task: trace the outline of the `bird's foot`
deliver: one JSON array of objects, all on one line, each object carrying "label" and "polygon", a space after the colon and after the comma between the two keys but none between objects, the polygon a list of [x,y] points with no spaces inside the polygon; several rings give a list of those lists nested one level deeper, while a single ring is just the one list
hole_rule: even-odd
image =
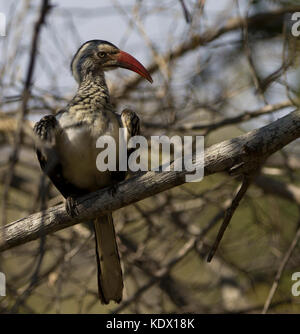
[{"label": "bird's foot", "polygon": [[77,207],[77,203],[74,197],[68,196],[70,197],[67,197],[65,205],[65,208],[69,216],[73,217],[73,218],[77,216],[79,213]]}]

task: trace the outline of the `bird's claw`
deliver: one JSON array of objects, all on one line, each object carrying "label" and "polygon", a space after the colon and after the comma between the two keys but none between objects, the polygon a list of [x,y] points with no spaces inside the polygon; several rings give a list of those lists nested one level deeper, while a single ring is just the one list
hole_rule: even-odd
[{"label": "bird's claw", "polygon": [[76,217],[79,213],[77,207],[76,208],[77,204],[76,201],[74,197],[67,197],[65,205],[66,212],[69,213],[67,214],[73,218]]}]

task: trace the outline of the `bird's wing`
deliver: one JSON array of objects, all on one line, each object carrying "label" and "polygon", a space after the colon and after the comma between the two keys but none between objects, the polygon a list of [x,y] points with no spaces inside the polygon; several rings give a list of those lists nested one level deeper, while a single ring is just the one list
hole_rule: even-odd
[{"label": "bird's wing", "polygon": [[[125,129],[126,129],[127,135],[127,142],[131,137],[140,135],[140,122],[139,118],[136,113],[131,110],[127,108],[122,111],[121,115],[119,115],[118,119],[121,127]],[[129,176],[129,169],[127,164],[127,172],[121,171],[112,172],[111,176],[113,181],[119,182],[125,179],[128,174]],[[127,150],[127,157],[129,157],[132,152],[136,150],[133,148],[128,147]],[[127,162],[128,164],[128,159]]]},{"label": "bird's wing", "polygon": [[128,138],[139,135],[140,133],[140,122],[139,118],[135,112],[130,109],[127,108],[123,110],[120,116],[120,120],[121,126],[127,130]]},{"label": "bird's wing", "polygon": [[60,131],[58,123],[56,117],[53,115],[48,115],[43,117],[40,121],[36,123],[33,129],[39,140],[37,144],[36,153],[41,167],[43,171],[51,180],[60,193],[66,198],[70,196],[79,196],[84,194],[84,192],[76,187],[63,177],[62,168],[57,152],[55,148],[56,144],[56,135],[58,131]]}]

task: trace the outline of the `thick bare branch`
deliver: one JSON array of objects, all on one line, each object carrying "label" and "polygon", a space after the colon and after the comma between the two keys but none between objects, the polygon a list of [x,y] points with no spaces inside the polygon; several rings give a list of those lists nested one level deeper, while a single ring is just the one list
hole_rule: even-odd
[{"label": "thick bare branch", "polygon": [[[116,192],[112,192],[109,187],[78,199],[77,209],[79,214],[75,219],[68,216],[63,205],[56,206],[9,224],[0,229],[0,251],[5,250],[38,238],[43,234],[48,234],[78,223],[91,220],[98,216],[107,212],[116,210],[166,190],[185,183],[185,176],[190,172],[184,171],[173,171],[161,173],[150,171],[131,178],[118,184]],[[232,170],[237,165],[242,172],[251,170],[258,161],[263,161],[270,155],[300,137],[300,109],[289,114],[266,126],[243,135],[214,145],[205,150],[205,175]],[[195,166],[200,167],[202,163],[194,157]]]}]

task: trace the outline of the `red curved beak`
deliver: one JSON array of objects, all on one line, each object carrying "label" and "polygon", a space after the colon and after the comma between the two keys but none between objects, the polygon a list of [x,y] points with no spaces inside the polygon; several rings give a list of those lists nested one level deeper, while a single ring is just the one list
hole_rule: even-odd
[{"label": "red curved beak", "polygon": [[151,83],[153,82],[153,81],[150,74],[140,62],[132,56],[126,52],[122,51],[120,51],[117,57],[118,66],[128,69],[137,73],[146,79]]}]

